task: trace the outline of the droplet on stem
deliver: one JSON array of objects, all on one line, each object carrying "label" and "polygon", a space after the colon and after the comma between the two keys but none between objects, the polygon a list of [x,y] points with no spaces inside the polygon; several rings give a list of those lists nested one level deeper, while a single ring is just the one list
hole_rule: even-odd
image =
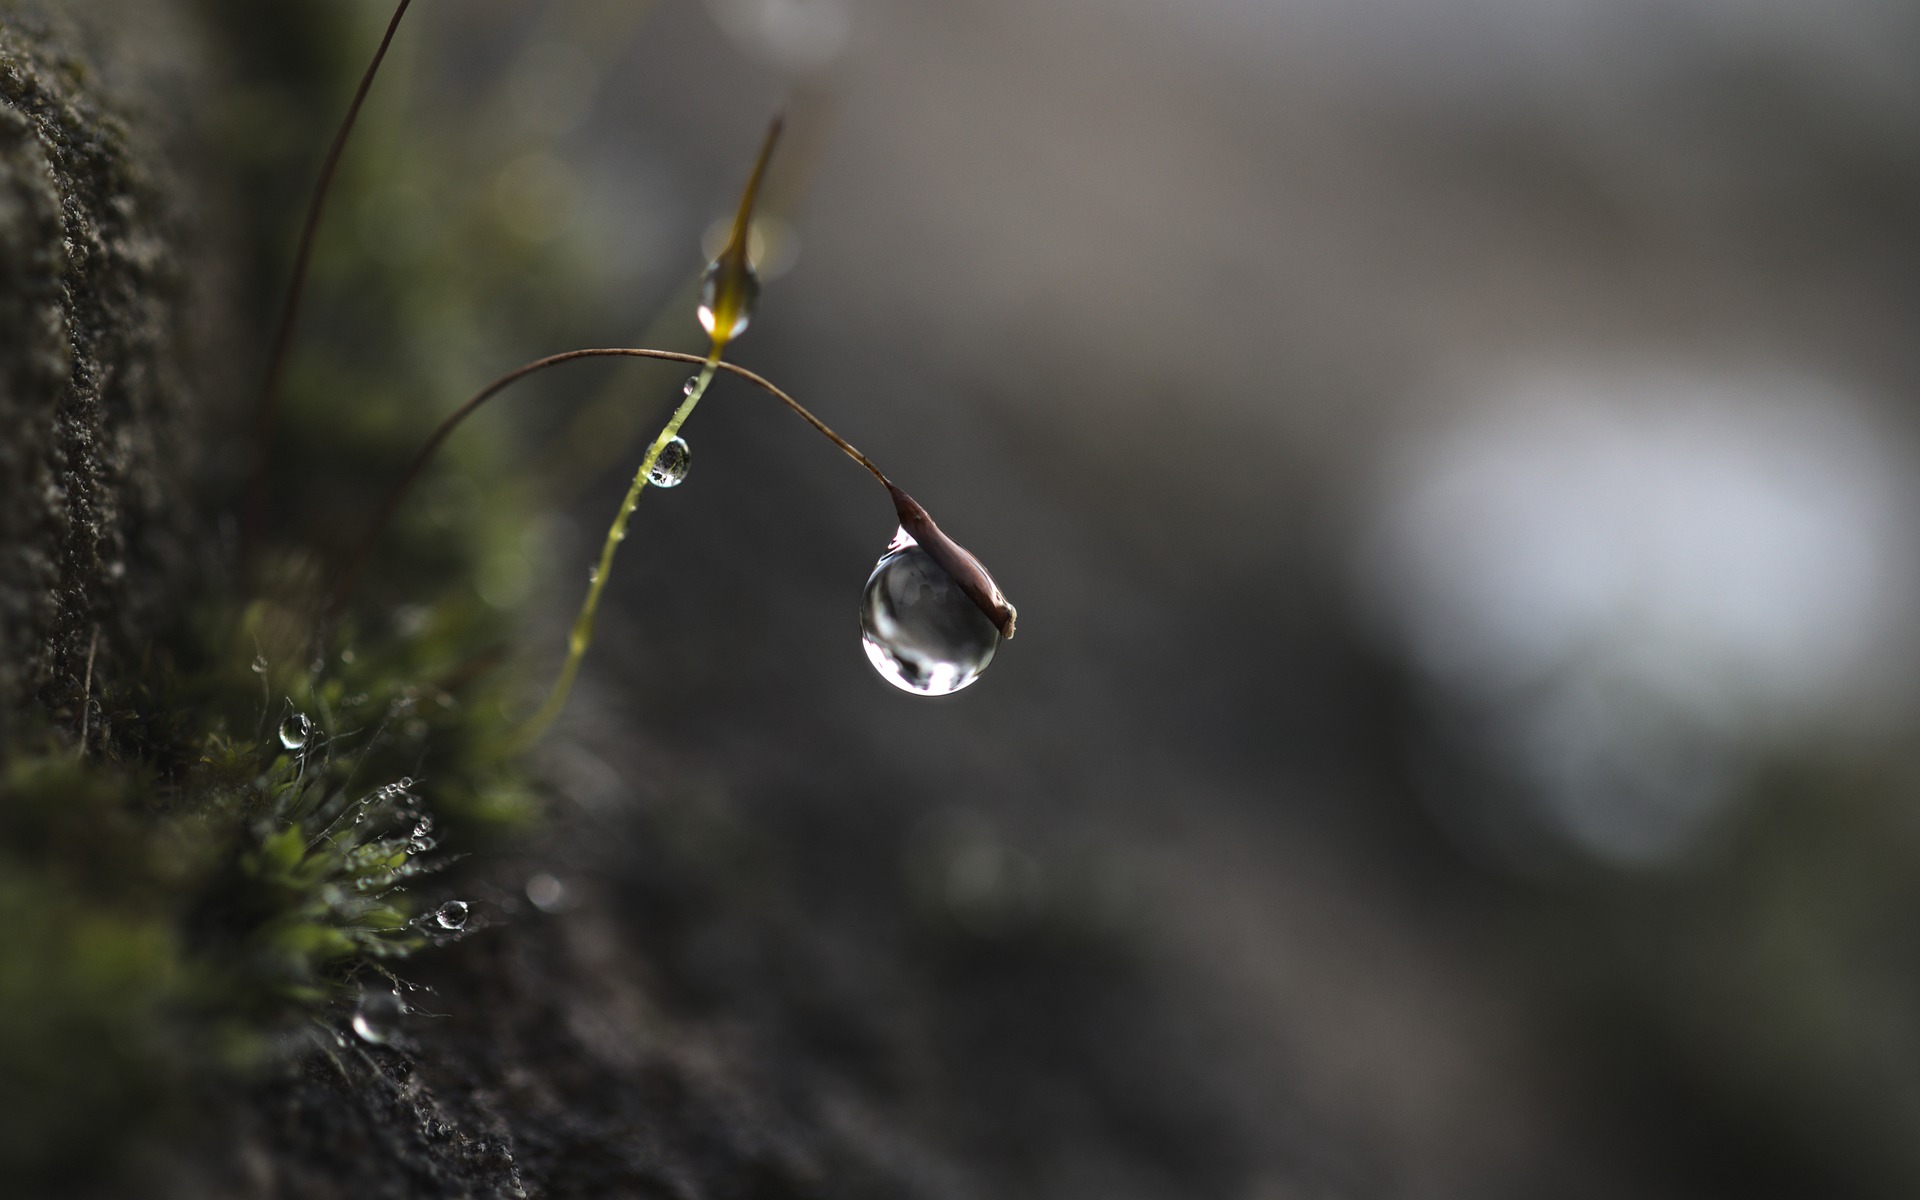
[{"label": "droplet on stem", "polygon": [[[698,318],[705,332],[721,341],[730,341],[746,331],[759,297],[760,287],[756,273],[740,256],[724,253],[708,265],[704,274],[698,304]],[[728,327],[723,331],[715,332],[724,319]]]},{"label": "droplet on stem", "polygon": [[464,928],[468,921],[470,913],[470,906],[466,901],[454,900],[444,904],[436,911],[434,921],[443,930],[456,931]]},{"label": "droplet on stem", "polygon": [[877,671],[889,682],[912,694],[934,696],[951,694],[973,683],[990,663],[1002,639],[998,628],[938,562],[903,529],[876,565],[868,581],[860,610],[864,650]]},{"label": "droplet on stem", "polygon": [[659,488],[673,488],[684,482],[690,468],[690,448],[684,439],[676,436],[664,446],[649,471],[649,484]]}]

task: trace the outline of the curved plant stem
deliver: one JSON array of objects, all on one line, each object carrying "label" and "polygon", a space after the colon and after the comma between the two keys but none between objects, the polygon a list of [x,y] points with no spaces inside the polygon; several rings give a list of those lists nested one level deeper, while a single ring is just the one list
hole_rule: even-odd
[{"label": "curved plant stem", "polygon": [[591,639],[600,599],[630,519],[657,460],[695,408],[719,371],[742,378],[779,400],[875,478],[887,490],[902,526],[946,570],[1008,639],[1014,636],[1016,612],[978,560],[944,533],[919,504],[892,482],[875,463],[782,389],[751,370],[720,360],[718,345],[707,358],[673,351],[623,347],[582,349],[549,356],[521,366],[490,383],[443,420],[415,455],[359,544],[335,595],[328,617],[336,617],[344,608],[379,538],[432,455],[462,421],[510,385],[544,369],[580,359],[604,357],[633,357],[694,364],[701,368],[684,397],[648,449],[610,527],[590,579],[587,597],[569,632],[567,659],[545,701],[503,749],[510,755],[528,747],[544,733],[563,710]]},{"label": "curved plant stem", "polygon": [[272,440],[277,422],[280,396],[311,259],[325,203],[345,147],[378,72],[412,0],[399,0],[383,37],[356,90],[346,114],[325,159],[308,206],[257,409],[241,547],[243,563],[252,557],[265,519]]},{"label": "curved plant stem", "polygon": [[512,735],[507,750],[510,755],[524,749],[540,738],[564,708],[591,640],[599,603],[620,543],[625,539],[627,525],[659,457],[702,398],[719,364],[720,345],[716,344],[711,356],[706,360],[683,399],[646,452],[603,543],[599,558],[591,573],[588,593],[569,631],[567,657],[542,706]]},{"label": "curved plant stem", "polygon": [[[584,358],[631,357],[683,363],[701,367],[703,377],[710,379],[713,372],[723,372],[747,381],[780,401],[888,488],[893,484],[873,462],[777,385],[748,369],[729,362],[681,352],[639,348],[613,347],[581,349],[548,356],[523,365],[492,381],[445,418],[415,454],[357,546],[341,576],[328,611],[330,616],[338,616],[344,609],[365,570],[374,547],[431,458],[455,429],[488,401],[518,381],[549,368]],[[663,440],[656,440],[655,450],[665,447],[707,386],[703,380],[671,419]],[[651,449],[640,473],[644,477],[657,454]]]}]

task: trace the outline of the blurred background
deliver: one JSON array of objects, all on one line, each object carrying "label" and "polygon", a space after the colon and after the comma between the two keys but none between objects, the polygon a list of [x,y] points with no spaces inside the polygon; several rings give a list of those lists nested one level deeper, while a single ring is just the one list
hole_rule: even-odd
[{"label": "blurred background", "polygon": [[[334,215],[336,245],[496,298],[478,337],[429,349],[482,381],[524,358],[584,344],[701,349],[690,290],[773,110],[790,115],[766,204],[763,303],[733,357],[785,386],[880,463],[990,566],[1021,612],[1020,634],[975,687],[945,700],[890,689],[859,653],[856,602],[894,519],[872,482],[762,395],[723,383],[689,424],[689,484],[641,501],[577,705],[547,766],[564,794],[553,885],[607,915],[673,1007],[929,1194],[1080,1197],[1913,1196],[1920,1180],[1920,808],[1916,808],[1916,386],[1920,384],[1920,7],[1892,0],[1186,0],[961,0],[471,0],[417,6],[363,128],[358,208]],[[528,661],[548,670],[607,520],[684,372],[584,365],[487,416],[563,514],[480,581],[482,595],[544,597]],[[379,129],[432,130],[440,187],[380,165],[420,147]]]}]

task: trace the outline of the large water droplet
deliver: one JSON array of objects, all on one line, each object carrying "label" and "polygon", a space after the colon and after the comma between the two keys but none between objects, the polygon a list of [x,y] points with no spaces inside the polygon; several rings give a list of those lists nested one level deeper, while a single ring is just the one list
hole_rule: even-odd
[{"label": "large water droplet", "polygon": [[440,928],[451,931],[458,931],[466,926],[470,913],[470,906],[466,901],[454,900],[443,904],[435,913],[434,920]]},{"label": "large water droplet", "polygon": [[[715,307],[719,301],[722,282],[735,268],[726,257],[714,259],[707,268],[703,278],[698,305],[698,320],[709,335],[715,335],[716,318]],[[738,280],[740,291],[738,310],[733,316],[732,328],[724,336],[729,340],[740,335],[748,326],[759,295],[760,287],[757,276],[750,266],[742,267]]]},{"label": "large water droplet", "polygon": [[860,606],[864,648],[875,669],[893,685],[917,695],[947,695],[968,686],[987,668],[1002,638],[996,626],[941,566],[903,530],[873,569]]},{"label": "large water droplet", "polygon": [[279,739],[284,748],[295,751],[303,750],[310,740],[312,732],[312,722],[304,713],[294,712],[285,718],[279,730]]},{"label": "large water droplet", "polygon": [[683,396],[690,396],[698,389],[700,382],[700,376],[697,374],[688,378],[683,385]]},{"label": "large water droplet", "polygon": [[690,468],[690,448],[684,439],[676,436],[662,448],[649,472],[649,482],[657,488],[673,488],[684,482]]},{"label": "large water droplet", "polygon": [[370,988],[363,991],[351,1024],[356,1035],[366,1042],[377,1045],[389,1042],[399,1031],[407,1009],[404,1002],[396,991]]}]

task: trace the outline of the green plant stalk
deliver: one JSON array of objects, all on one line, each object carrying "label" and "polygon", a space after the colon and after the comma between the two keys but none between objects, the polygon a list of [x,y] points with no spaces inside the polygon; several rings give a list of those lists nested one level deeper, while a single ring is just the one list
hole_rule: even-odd
[{"label": "green plant stalk", "polygon": [[544,734],[564,708],[592,638],[598,607],[620,543],[625,540],[628,523],[659,457],[699,403],[718,368],[722,345],[717,342],[681,404],[676,408],[647,451],[607,533],[582,606],[569,631],[567,657],[544,703],[510,740],[508,754],[516,754],[530,746]]},{"label": "green plant stalk", "polygon": [[263,531],[268,501],[272,447],[291,346],[299,319],[306,282],[325,207],[340,161],[375,79],[412,1],[399,0],[376,50],[359,83],[322,166],[307,209],[256,410],[252,457],[242,522],[241,555],[243,565],[250,561]]}]

